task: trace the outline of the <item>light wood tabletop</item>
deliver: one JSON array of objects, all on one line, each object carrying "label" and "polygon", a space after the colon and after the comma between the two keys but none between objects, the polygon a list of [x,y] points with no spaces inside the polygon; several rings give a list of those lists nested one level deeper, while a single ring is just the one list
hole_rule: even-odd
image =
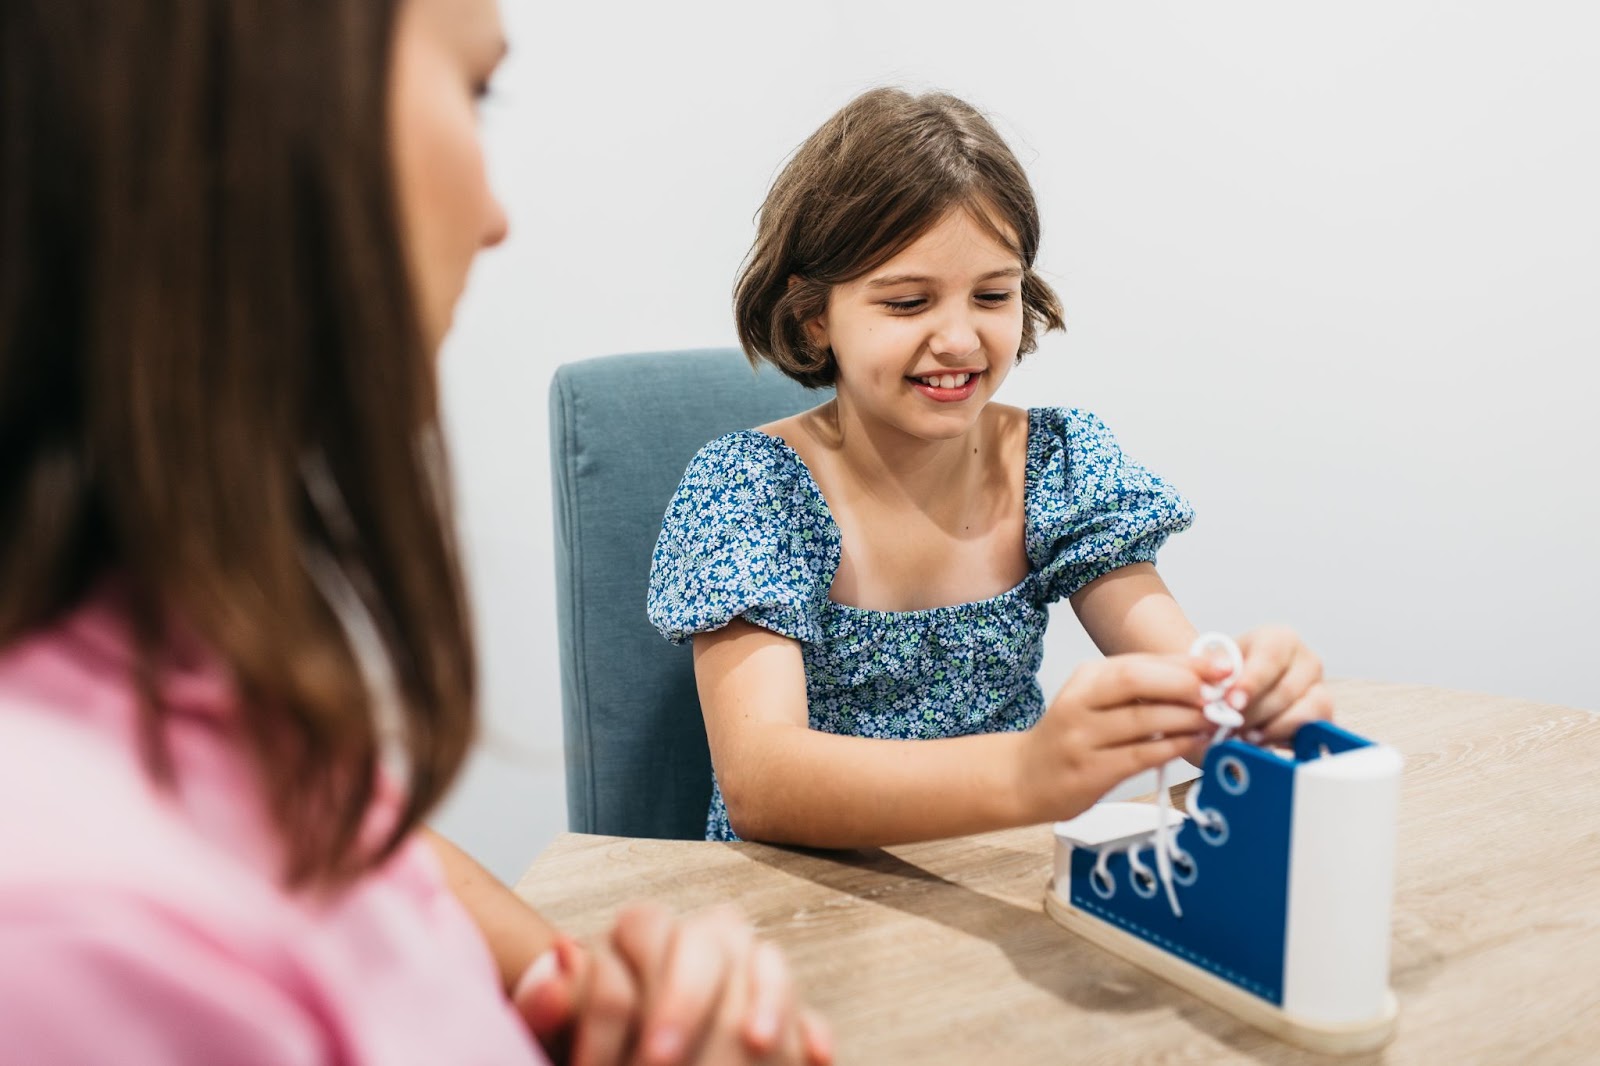
[{"label": "light wood tabletop", "polygon": [[[1319,1058],[1285,1045],[1069,933],[1042,914],[1041,900],[1051,868],[1053,834],[1041,826],[872,851],[819,852],[755,845],[563,835],[527,870],[516,890],[556,923],[580,937],[600,933],[625,901],[648,897],[682,910],[733,900],[788,954],[806,995],[833,1023],[841,1063],[977,1062],[1037,1063],[1301,1062]],[[1364,1063],[1600,1063],[1600,716],[1585,711],[1424,687],[1349,681],[1334,683],[1340,724],[1395,747],[1405,756],[1390,974],[1401,1007],[1397,1037],[1380,1051],[1338,1061]]]}]

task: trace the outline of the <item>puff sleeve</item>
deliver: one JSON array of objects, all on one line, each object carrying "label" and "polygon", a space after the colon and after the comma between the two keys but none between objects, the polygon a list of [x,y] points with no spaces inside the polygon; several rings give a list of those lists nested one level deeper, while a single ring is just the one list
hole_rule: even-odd
[{"label": "puff sleeve", "polygon": [[1137,562],[1153,562],[1166,537],[1193,524],[1193,507],[1171,485],[1123,453],[1111,431],[1094,415],[1074,408],[1036,409],[1028,452],[1029,481],[1035,488],[1028,501],[1026,548],[1032,565],[1041,573],[1047,602],[1068,597],[1102,575]]},{"label": "puff sleeve", "polygon": [[653,554],[647,601],[648,619],[669,640],[677,644],[697,633],[719,629],[736,617],[805,643],[821,638],[820,613],[827,594],[829,553],[838,551],[838,535],[800,460],[782,441],[753,430],[720,437],[702,448],[691,461],[667,509]]}]

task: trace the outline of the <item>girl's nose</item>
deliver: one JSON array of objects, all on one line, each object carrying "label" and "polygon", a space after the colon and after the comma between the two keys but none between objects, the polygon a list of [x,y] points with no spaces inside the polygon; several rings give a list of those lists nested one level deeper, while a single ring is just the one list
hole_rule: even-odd
[{"label": "girl's nose", "polygon": [[932,352],[937,355],[954,356],[964,356],[976,350],[980,343],[976,330],[966,313],[956,312],[945,316],[938,322],[929,342]]}]

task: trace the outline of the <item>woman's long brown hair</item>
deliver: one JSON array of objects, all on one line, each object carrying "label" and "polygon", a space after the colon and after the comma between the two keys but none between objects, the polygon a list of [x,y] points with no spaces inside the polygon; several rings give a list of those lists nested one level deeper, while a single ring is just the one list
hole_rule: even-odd
[{"label": "woman's long brown hair", "polygon": [[[136,636],[148,756],[157,775],[167,771],[157,670],[177,624],[199,636],[227,664],[240,696],[240,722],[286,848],[287,883],[337,885],[385,858],[436,802],[462,763],[473,727],[473,650],[438,439],[436,382],[406,274],[389,149],[386,107],[397,0],[8,0],[0,9],[0,647],[51,623],[111,578]],[[380,702],[395,706],[407,798],[399,820],[375,841],[362,828],[378,781]],[[327,575],[338,576],[371,626],[395,699],[375,695],[369,654],[364,668]]]}]

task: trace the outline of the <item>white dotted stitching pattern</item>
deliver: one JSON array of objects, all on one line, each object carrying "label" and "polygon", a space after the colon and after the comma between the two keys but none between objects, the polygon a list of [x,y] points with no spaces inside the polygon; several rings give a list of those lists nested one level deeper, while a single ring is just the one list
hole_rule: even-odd
[{"label": "white dotted stitching pattern", "polygon": [[1271,989],[1149,929],[1120,915],[1105,909],[1078,893],[1074,893],[1072,899],[1074,905],[1121,926],[1194,963],[1270,1001],[1274,1000],[1274,993]]}]

